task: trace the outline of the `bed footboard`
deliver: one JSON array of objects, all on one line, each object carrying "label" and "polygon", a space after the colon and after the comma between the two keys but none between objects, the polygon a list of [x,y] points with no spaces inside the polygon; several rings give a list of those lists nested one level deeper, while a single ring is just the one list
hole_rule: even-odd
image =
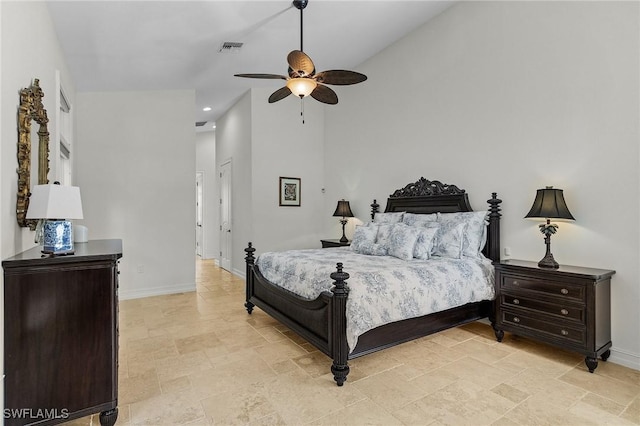
[{"label": "bed footboard", "polygon": [[328,356],[333,359],[331,370],[338,385],[342,386],[349,372],[348,361],[348,348],[346,336],[346,302],[349,290],[345,282],[350,276],[343,271],[341,262],[337,264],[337,271],[331,274],[334,284],[331,292],[323,292],[315,300],[307,300],[287,290],[270,283],[260,272],[255,264],[254,249],[251,242],[245,250],[247,254],[245,258],[246,264],[246,296],[245,307],[250,315],[256,306],[291,329]]}]

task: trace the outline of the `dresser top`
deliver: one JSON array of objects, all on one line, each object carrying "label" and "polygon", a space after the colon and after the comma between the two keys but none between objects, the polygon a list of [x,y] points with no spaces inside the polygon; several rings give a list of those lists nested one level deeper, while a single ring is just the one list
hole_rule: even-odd
[{"label": "dresser top", "polygon": [[535,270],[539,272],[549,274],[581,276],[598,280],[612,276],[616,272],[613,270],[609,270],[567,265],[560,265],[559,268],[549,268],[539,267],[537,262],[514,259],[507,260],[503,260],[494,264],[496,268],[499,268],[505,270],[523,268],[531,270]]},{"label": "dresser top", "polygon": [[16,267],[28,265],[49,265],[82,261],[103,260],[116,260],[122,257],[122,239],[105,239],[103,240],[92,240],[85,243],[74,243],[74,247],[75,253],[70,255],[56,256],[45,255],[41,251],[41,246],[37,246],[2,261],[3,268],[12,267]]}]

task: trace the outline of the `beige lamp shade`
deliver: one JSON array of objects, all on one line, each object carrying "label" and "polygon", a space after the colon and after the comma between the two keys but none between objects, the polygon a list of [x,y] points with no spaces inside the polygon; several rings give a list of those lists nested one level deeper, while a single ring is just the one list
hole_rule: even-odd
[{"label": "beige lamp shade", "polygon": [[29,200],[29,207],[26,215],[26,219],[83,219],[83,214],[80,191],[79,187],[54,184],[48,184],[46,185],[37,185],[32,188],[31,194]]}]

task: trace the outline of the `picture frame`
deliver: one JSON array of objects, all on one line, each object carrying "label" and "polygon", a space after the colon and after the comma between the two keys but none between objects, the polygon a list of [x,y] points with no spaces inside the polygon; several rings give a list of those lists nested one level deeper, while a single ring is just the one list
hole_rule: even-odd
[{"label": "picture frame", "polygon": [[285,177],[279,177],[279,206],[286,206],[299,207],[301,204],[301,178]]}]

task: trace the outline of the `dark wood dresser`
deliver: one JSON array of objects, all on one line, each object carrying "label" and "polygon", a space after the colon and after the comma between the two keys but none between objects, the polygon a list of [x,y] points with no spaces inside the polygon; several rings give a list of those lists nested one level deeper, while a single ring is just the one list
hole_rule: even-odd
[{"label": "dark wood dresser", "polygon": [[494,327],[497,340],[501,342],[505,331],[532,338],[585,355],[585,363],[591,373],[597,368],[599,355],[604,362],[610,355],[611,340],[610,311],[610,280],[615,271],[562,265],[557,269],[538,267],[537,262],[532,262],[517,260],[506,260],[495,264],[496,294],[496,321]]},{"label": "dark wood dresser", "polygon": [[28,424],[51,425],[100,412],[100,424],[113,425],[117,419],[118,307],[118,259],[122,257],[122,240],[96,240],[75,244],[75,255],[43,257],[39,246],[2,261],[4,272],[4,340],[5,400],[4,421],[7,426]]}]

